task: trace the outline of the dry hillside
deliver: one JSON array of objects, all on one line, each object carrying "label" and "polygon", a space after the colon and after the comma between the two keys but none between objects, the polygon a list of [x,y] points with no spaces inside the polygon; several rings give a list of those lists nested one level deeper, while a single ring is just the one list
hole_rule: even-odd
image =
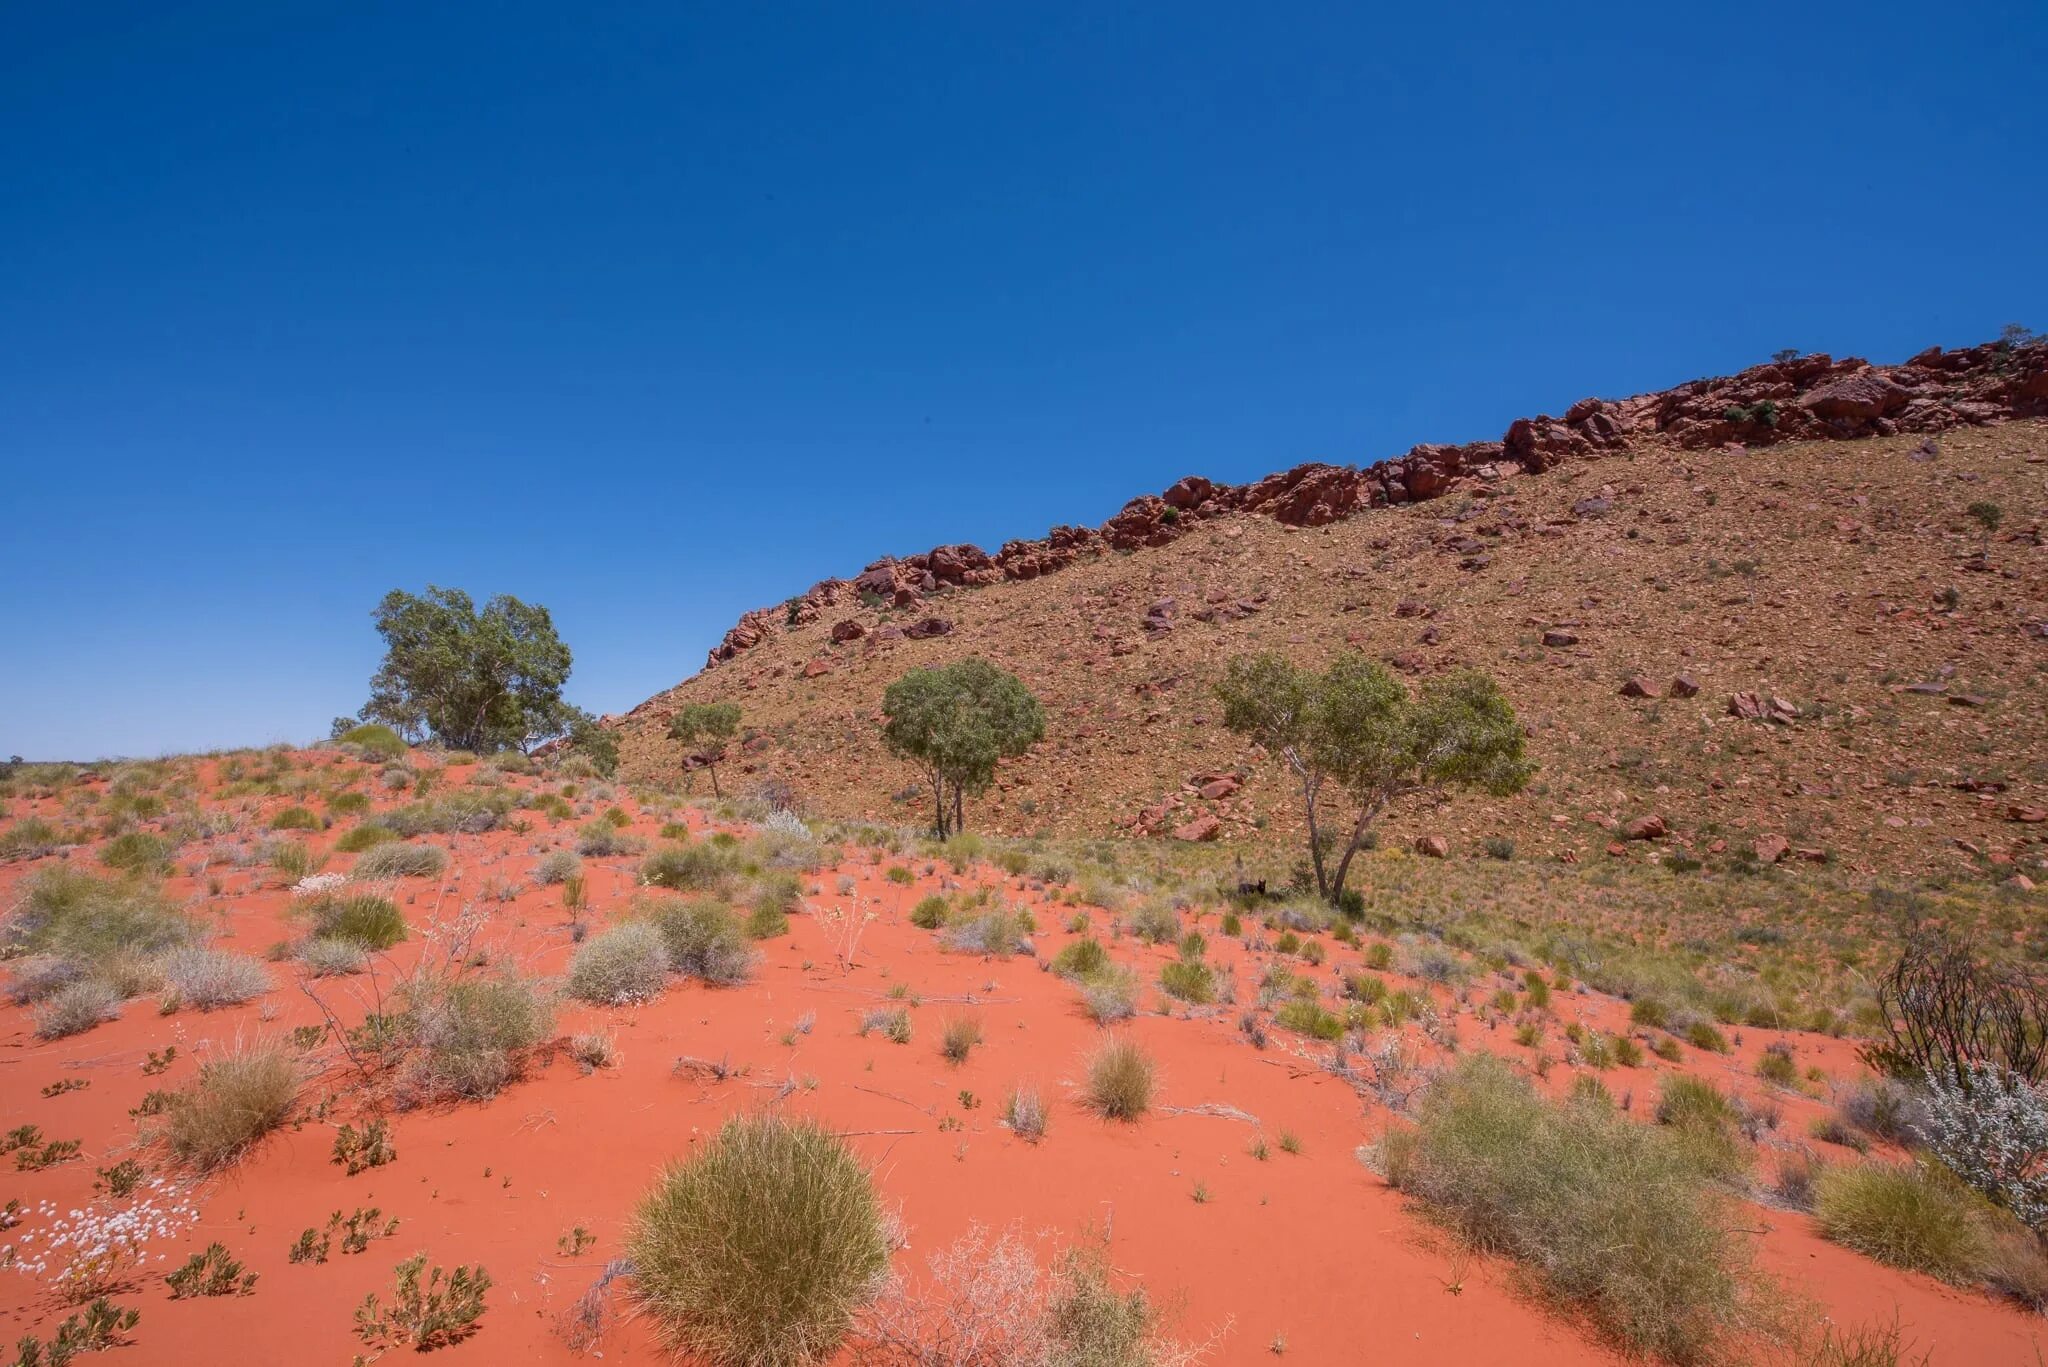
[{"label": "dry hillside", "polygon": [[[1285,774],[1219,726],[1211,685],[1230,655],[1273,647],[1310,660],[1352,645],[1418,678],[1463,665],[1495,674],[1526,720],[1541,776],[1522,797],[1395,812],[1388,838],[1443,834],[1461,855],[1501,836],[1525,856],[1827,859],[1877,873],[1935,868],[2000,878],[2039,864],[2048,805],[2047,585],[2040,519],[2048,461],[2048,423],[2023,417],[1943,431],[1691,448],[1653,431],[1543,461],[1472,460],[1429,502],[1364,501],[1321,526],[1295,526],[1212,499],[1164,544],[1122,549],[1099,539],[1049,574],[894,595],[819,592],[751,621],[756,640],[618,720],[629,775],[674,777],[685,757],[664,735],[666,718],[682,701],[735,700],[752,735],[733,765],[741,784],[781,780],[815,811],[909,822],[922,813],[911,772],[882,751],[877,726],[883,689],[907,669],[979,653],[1014,669],[1048,706],[1048,736],[970,813],[970,823],[1003,833],[1144,834],[1292,845],[1299,823]],[[1989,537],[1967,509],[1989,501],[2004,517]]]}]

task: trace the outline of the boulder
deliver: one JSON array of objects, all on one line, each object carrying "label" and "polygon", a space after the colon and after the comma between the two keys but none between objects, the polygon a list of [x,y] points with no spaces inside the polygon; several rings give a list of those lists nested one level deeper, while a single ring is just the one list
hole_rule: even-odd
[{"label": "boulder", "polygon": [[1221,834],[1221,822],[1214,814],[1205,814],[1175,829],[1174,838],[1182,841],[1198,843],[1217,841]]},{"label": "boulder", "polygon": [[1449,841],[1441,834],[1429,834],[1417,838],[1413,845],[1416,853],[1425,857],[1440,859],[1447,858],[1450,852]]},{"label": "boulder", "polygon": [[1668,835],[1668,825],[1663,817],[1654,814],[1637,818],[1627,823],[1623,828],[1622,832],[1626,839],[1633,841],[1652,841],[1661,839]]}]

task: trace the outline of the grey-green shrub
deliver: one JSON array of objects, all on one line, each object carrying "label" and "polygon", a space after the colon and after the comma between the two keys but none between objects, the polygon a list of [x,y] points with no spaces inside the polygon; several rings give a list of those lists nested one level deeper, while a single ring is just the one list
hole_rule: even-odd
[{"label": "grey-green shrub", "polygon": [[712,984],[731,984],[748,980],[758,957],[729,907],[717,902],[664,899],[651,905],[643,903],[638,913],[658,929],[667,947],[671,970]]},{"label": "grey-green shrub", "polygon": [[53,991],[36,1004],[33,1015],[36,1034],[43,1039],[60,1038],[84,1032],[120,1014],[122,996],[114,987],[95,979],[72,982]]},{"label": "grey-green shrub", "polygon": [[368,880],[396,879],[406,877],[436,877],[445,870],[448,860],[447,852],[442,847],[387,841],[362,852],[352,870],[352,877]]},{"label": "grey-green shrub", "polygon": [[244,956],[197,946],[183,946],[164,953],[156,961],[166,983],[168,1004],[190,1006],[205,1010],[243,1003],[267,992],[273,986],[269,973],[260,962]]},{"label": "grey-green shrub", "polygon": [[296,1064],[288,1053],[276,1044],[263,1043],[208,1059],[192,1082],[175,1095],[166,1114],[165,1137],[173,1154],[180,1160],[207,1172],[227,1165],[287,1118],[299,1083]]},{"label": "grey-green shrub", "polygon": [[1758,1321],[1753,1274],[1726,1197],[1707,1181],[1693,1157],[1664,1130],[1634,1123],[1596,1099],[1550,1102],[1498,1057],[1470,1055],[1426,1089],[1417,1105],[1415,1129],[1390,1133],[1383,1150],[1388,1180],[1469,1245],[1518,1260],[1543,1292],[1580,1309],[1627,1349],[1686,1363],[1708,1361]]},{"label": "grey-green shrub", "polygon": [[636,1212],[628,1247],[640,1300],[672,1345],[725,1367],[797,1367],[826,1359],[841,1346],[860,1307],[876,1295],[888,1271],[889,1249],[878,1203],[868,1175],[844,1143],[814,1123],[771,1114],[731,1120],[699,1153],[665,1171]]},{"label": "grey-green shrub", "polygon": [[666,943],[659,928],[646,922],[628,922],[613,927],[580,945],[572,959],[567,982],[567,993],[581,1000],[602,1005],[620,1005],[650,1000],[659,995],[666,984],[670,966]]},{"label": "grey-green shrub", "polygon": [[370,963],[368,953],[362,945],[353,941],[315,937],[308,940],[299,947],[298,953],[300,961],[312,977],[346,976],[365,971]]},{"label": "grey-green shrub", "polygon": [[520,1072],[525,1052],[547,1039],[553,1027],[552,1005],[536,983],[511,975],[452,979],[417,978],[403,985],[399,995],[409,1029],[407,1042],[415,1052],[407,1065],[408,1091],[423,1098],[446,1095],[477,1099],[493,1095]]},{"label": "grey-green shrub", "polygon": [[535,875],[536,882],[543,885],[559,885],[582,871],[582,861],[576,853],[566,850],[554,850],[543,856],[536,866]]}]

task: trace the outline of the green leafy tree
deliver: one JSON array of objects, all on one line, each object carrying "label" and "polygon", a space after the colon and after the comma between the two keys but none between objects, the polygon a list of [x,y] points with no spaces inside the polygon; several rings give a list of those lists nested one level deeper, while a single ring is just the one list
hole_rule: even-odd
[{"label": "green leafy tree", "polygon": [[1021,755],[1044,736],[1044,708],[1016,676],[984,660],[971,657],[946,666],[911,670],[889,686],[884,695],[884,742],[891,753],[916,765],[933,790],[936,835],[943,838],[964,828],[964,794],[981,794],[990,786],[1000,759]]},{"label": "green leafy tree", "polygon": [[1967,515],[1983,529],[1985,535],[1982,550],[1983,555],[1988,556],[1991,541],[2003,521],[2003,510],[2001,505],[1992,501],[1978,501],[1970,504],[1966,510]]},{"label": "green leafy tree", "polygon": [[599,720],[587,711],[572,706],[568,710],[565,737],[569,752],[585,756],[600,774],[607,778],[616,774],[619,758],[619,745],[616,733],[600,724]]},{"label": "green leafy tree", "polygon": [[687,750],[700,756],[711,774],[715,796],[721,796],[716,765],[725,758],[725,747],[739,729],[742,710],[734,703],[698,703],[685,705],[671,719],[668,736],[683,744]]},{"label": "green leafy tree", "polygon": [[423,596],[393,589],[372,613],[388,651],[371,682],[371,698],[359,715],[366,721],[386,722],[412,742],[430,738],[449,747],[485,753],[505,749],[529,750],[539,742],[565,733],[577,714],[560,696],[571,669],[571,652],[557,635],[547,608],[502,595],[491,599],[479,610],[465,591],[430,586]]},{"label": "green leafy tree", "polygon": [[[1384,666],[1350,650],[1317,673],[1270,652],[1232,659],[1218,688],[1226,726],[1283,759],[1300,787],[1317,890],[1333,905],[1341,905],[1353,857],[1366,844],[1375,821],[1393,803],[1414,793],[1469,787],[1502,796],[1521,790],[1535,769],[1524,757],[1523,732],[1512,708],[1490,677],[1468,670],[1428,684],[1414,694]],[[1339,809],[1339,795],[1350,798],[1352,809],[1347,826]],[[1326,847],[1337,851],[1336,869],[1328,869]]]}]

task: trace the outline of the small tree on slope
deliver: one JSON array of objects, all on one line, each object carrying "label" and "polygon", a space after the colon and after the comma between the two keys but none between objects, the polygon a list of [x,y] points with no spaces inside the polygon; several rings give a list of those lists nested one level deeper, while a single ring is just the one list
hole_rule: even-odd
[{"label": "small tree on slope", "polygon": [[930,782],[934,798],[935,832],[939,839],[964,828],[963,794],[984,792],[990,786],[999,760],[1023,754],[1044,735],[1044,708],[1017,677],[982,659],[968,658],[943,667],[912,669],[888,687],[884,695],[884,742],[891,753],[913,762]]},{"label": "small tree on slope", "polygon": [[671,720],[668,736],[701,756],[710,772],[715,796],[721,796],[716,765],[724,758],[726,745],[737,731],[741,720],[741,709],[734,703],[699,703],[683,706]]},{"label": "small tree on slope", "polygon": [[[1353,857],[1364,846],[1375,821],[1393,802],[1413,793],[1466,786],[1505,796],[1525,786],[1535,767],[1524,759],[1523,732],[1511,706],[1490,677],[1469,670],[1427,684],[1415,695],[1384,666],[1350,650],[1318,673],[1270,652],[1232,659],[1218,688],[1226,726],[1283,758],[1300,785],[1318,894],[1340,906]],[[1342,815],[1334,809],[1340,792],[1355,804],[1348,828],[1335,827],[1342,844],[1334,872],[1326,866],[1324,820]]]}]

